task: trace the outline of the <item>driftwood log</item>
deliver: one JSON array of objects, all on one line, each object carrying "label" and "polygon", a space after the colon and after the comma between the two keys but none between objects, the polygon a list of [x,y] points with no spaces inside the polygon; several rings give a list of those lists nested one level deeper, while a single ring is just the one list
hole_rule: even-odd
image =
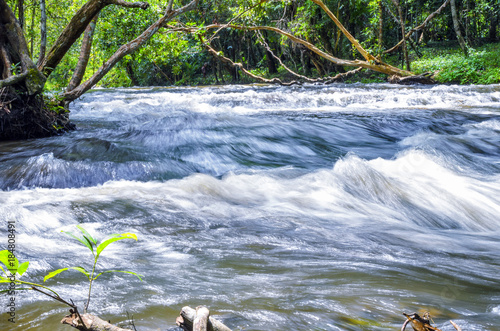
[{"label": "driftwood log", "polygon": [[401,77],[394,75],[388,77],[388,82],[394,84],[406,85],[421,84],[427,84],[425,85],[433,84],[437,84],[437,82],[432,78],[434,74],[435,73],[422,73],[424,74],[402,77]]},{"label": "driftwood log", "polygon": [[219,321],[214,318],[209,316],[209,311],[207,307],[200,306],[195,309],[187,306],[182,308],[180,315],[176,320],[177,325],[185,331],[232,331],[229,328]]},{"label": "driftwood log", "polygon": [[111,324],[105,321],[94,315],[90,314],[84,314],[80,316],[84,323],[83,325],[76,313],[72,313],[72,314],[65,316],[61,321],[62,324],[67,324],[79,330],[84,331],[132,331],[134,330],[121,328]]}]

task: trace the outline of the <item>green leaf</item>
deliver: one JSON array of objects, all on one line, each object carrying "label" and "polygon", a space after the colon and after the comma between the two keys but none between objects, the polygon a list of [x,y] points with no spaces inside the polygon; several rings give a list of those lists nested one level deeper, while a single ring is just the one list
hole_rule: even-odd
[{"label": "green leaf", "polygon": [[82,267],[67,267],[69,268],[64,268],[53,271],[44,277],[44,282],[49,279],[64,271],[71,269],[79,271],[82,273],[90,280],[90,274]]},{"label": "green leaf", "polygon": [[17,271],[19,275],[20,276],[21,276],[25,273],[29,266],[29,261],[27,261],[21,264],[19,264]]},{"label": "green leaf", "polygon": [[19,263],[18,259],[14,256],[9,258],[10,255],[14,255],[9,251],[7,250],[3,250],[1,251],[0,252],[0,262],[4,264],[7,269],[12,273],[10,274],[15,274],[18,268]]},{"label": "green leaf", "polygon": [[93,246],[88,238],[85,238],[85,240],[74,235],[73,233],[65,231],[60,231],[68,235],[77,240],[83,244],[90,249],[93,255],[94,253]]},{"label": "green leaf", "polygon": [[96,245],[97,245],[97,241],[80,225],[77,225],[77,228],[83,233],[84,237],[86,237]]},{"label": "green leaf", "polygon": [[145,275],[134,273],[134,272],[118,270],[109,270],[100,273],[94,277],[94,280],[101,275],[105,273],[115,273],[113,272],[126,273],[131,274],[136,276],[142,281],[141,275],[143,278],[144,276]]},{"label": "green leaf", "polygon": [[116,241],[122,240],[125,239],[135,239],[137,242],[137,237],[135,234],[131,233],[124,233],[122,234],[114,234],[110,236],[112,237],[106,240],[105,240],[98,245],[96,253],[96,259],[104,249],[110,244]]}]

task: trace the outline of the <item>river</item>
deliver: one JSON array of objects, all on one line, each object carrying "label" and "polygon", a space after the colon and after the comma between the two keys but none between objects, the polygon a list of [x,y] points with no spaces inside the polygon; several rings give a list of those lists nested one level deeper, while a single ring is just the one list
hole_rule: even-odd
[{"label": "river", "polygon": [[[100,89],[89,92],[71,106],[71,118],[79,129],[55,138],[0,143],[0,222],[3,226],[1,244],[7,246],[6,222],[15,221],[18,258],[31,263],[25,280],[43,283],[43,276],[57,268],[80,265],[89,269],[90,251],[60,231],[74,231],[79,223],[100,240],[110,233],[134,232],[139,238],[112,243],[103,253],[97,268],[129,270],[145,275],[142,282],[130,274],[104,274],[96,280],[89,310],[113,322],[125,321],[129,312],[139,330],[176,330],[175,318],[183,306],[208,305],[212,314],[234,330],[259,331],[305,330],[399,330],[405,319],[402,313],[430,311],[437,327],[451,331],[450,318],[467,331],[500,330],[500,86],[436,86],[348,85],[336,84],[327,86],[278,87],[261,85],[215,87]],[[1,330],[70,330],[58,323],[69,309],[40,294],[20,292],[16,293],[16,324],[8,323],[4,312],[8,297],[2,296]],[[45,282],[63,297],[83,306],[87,289],[84,275],[71,269]]]}]

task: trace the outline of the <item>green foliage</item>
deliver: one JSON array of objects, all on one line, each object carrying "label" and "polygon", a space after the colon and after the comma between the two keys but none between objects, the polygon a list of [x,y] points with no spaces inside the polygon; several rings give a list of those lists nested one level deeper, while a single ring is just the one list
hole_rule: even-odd
[{"label": "green foliage", "polygon": [[[359,54],[325,13],[310,0],[261,1],[257,0],[200,0],[198,8],[176,18],[171,24],[200,28],[193,35],[162,28],[141,48],[118,63],[97,85],[105,87],[204,84],[215,82],[214,69],[216,62],[200,45],[197,35],[203,35],[208,40],[215,30],[203,28],[211,23],[273,26],[289,31],[337,57],[348,59],[359,58]],[[397,10],[392,0],[323,0],[352,35],[374,56],[396,44],[401,38],[401,29],[397,19]],[[90,78],[111,55],[122,45],[134,39],[161,16],[165,9],[167,1],[149,0],[150,7],[146,10],[111,5],[106,7],[100,14],[96,27],[89,63],[83,80]],[[258,43],[259,33],[222,29],[213,41],[213,47],[236,62],[242,62],[248,70],[268,68],[266,50]],[[415,62],[415,69],[423,66],[443,68],[439,77],[442,81],[471,82],[498,82],[498,71],[488,64],[487,55],[475,54],[474,50],[471,56],[477,59],[469,62],[456,58],[444,58],[435,61],[434,65]],[[488,0],[457,1],[462,27],[470,42],[475,48],[483,39],[491,37],[491,20],[500,14],[500,2]],[[318,73],[310,61],[311,53],[280,35],[268,31],[260,33],[274,52],[287,66],[300,73],[334,75],[339,69],[324,59],[314,59],[321,65],[323,72]],[[77,11],[87,0],[46,0],[48,13],[48,49]],[[72,47],[50,76],[45,86],[49,90],[62,90],[67,86],[78,60],[81,38]],[[443,0],[408,0],[399,2],[403,10],[407,30],[420,24],[442,4]],[[451,21],[451,12],[447,9],[432,20],[426,29],[423,44],[455,40],[456,36]],[[40,38],[40,12],[26,5],[24,31],[28,47],[34,60],[38,58]],[[232,75],[232,71],[226,67],[216,74],[224,76],[224,82],[244,79]],[[401,61],[396,54],[387,56],[392,63],[400,65]],[[179,7],[188,1],[174,1],[174,7]],[[15,75],[21,68],[14,64],[11,70]],[[416,52],[409,46],[410,57],[416,58]],[[383,22],[381,39],[379,35],[380,18]],[[416,43],[421,35],[413,35]],[[424,57],[423,61],[430,61],[430,55]],[[451,66],[458,59],[461,65]],[[261,70],[264,75],[269,75],[265,70]],[[452,69],[448,74],[444,68]],[[498,28],[494,37],[498,38]]]},{"label": "green foliage", "polygon": [[498,60],[500,57],[500,43],[495,44],[489,44],[475,50],[470,48],[469,57],[465,57],[458,47],[442,49],[436,48],[425,49],[424,58],[413,62],[412,66],[416,73],[429,72],[427,71],[438,72],[436,79],[441,82],[446,83],[473,84],[489,84],[500,83],[500,69]]},{"label": "green foliage", "polygon": [[44,277],[44,282],[61,273],[68,270],[75,270],[85,275],[89,282],[89,288],[87,302],[85,308],[87,310],[90,301],[92,286],[93,282],[100,276],[105,273],[116,273],[114,272],[126,273],[137,276],[142,281],[141,275],[130,271],[114,270],[106,270],[99,273],[96,272],[96,268],[98,261],[100,255],[107,246],[114,242],[126,239],[133,239],[137,241],[137,237],[134,233],[113,234],[99,243],[81,226],[77,225],[78,230],[82,232],[77,235],[66,231],[61,231],[74,239],[75,239],[90,250],[94,259],[93,262],[92,270],[90,271],[80,266],[62,268],[51,272]]},{"label": "green foliage", "polygon": [[13,275],[18,279],[25,273],[29,265],[28,261],[21,263],[17,259],[14,254],[7,250],[2,250],[0,253],[0,262],[4,267],[0,264],[0,269],[4,275],[0,275],[0,282],[8,282],[8,272]]},{"label": "green foliage", "polygon": [[62,106],[63,102],[63,101],[61,96],[56,94],[51,96],[50,96],[46,94],[44,96],[44,101],[46,108],[58,114],[68,113],[70,111]]},{"label": "green foliage", "polygon": [[[60,297],[56,292],[49,288],[45,286],[35,283],[19,280],[26,272],[29,266],[29,261],[21,263],[19,261],[11,251],[7,250],[2,250],[0,253],[0,268],[1,272],[0,277],[0,283],[6,283],[10,285],[5,289],[0,289],[0,293],[12,293],[16,291],[25,290],[32,290],[34,286],[36,287],[43,288],[53,293],[56,297]],[[12,284],[17,285],[23,285],[30,286],[22,288],[14,287],[13,288]]]},{"label": "green foliage", "polygon": [[11,64],[11,66],[10,70],[12,75],[17,75],[21,73],[21,63],[19,62],[15,64]]}]

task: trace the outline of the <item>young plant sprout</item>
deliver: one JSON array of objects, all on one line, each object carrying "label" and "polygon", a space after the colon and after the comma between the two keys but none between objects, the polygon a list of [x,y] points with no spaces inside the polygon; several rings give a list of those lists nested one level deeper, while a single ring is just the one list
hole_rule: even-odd
[{"label": "young plant sprout", "polygon": [[89,287],[87,300],[84,308],[84,312],[87,312],[90,301],[93,282],[100,276],[105,273],[112,273],[116,272],[132,274],[138,277],[142,281],[141,275],[130,271],[118,270],[106,270],[98,273],[96,267],[100,255],[107,246],[114,242],[125,239],[133,239],[137,241],[137,237],[134,233],[113,234],[108,237],[99,243],[81,226],[77,224],[77,228],[81,231],[81,237],[77,236],[70,232],[62,231],[64,233],[77,240],[90,250],[94,258],[92,269],[90,272],[81,266],[77,266],[62,268],[51,272],[44,277],[44,282],[60,273],[71,269],[76,270],[84,274],[87,278],[89,282]]}]

